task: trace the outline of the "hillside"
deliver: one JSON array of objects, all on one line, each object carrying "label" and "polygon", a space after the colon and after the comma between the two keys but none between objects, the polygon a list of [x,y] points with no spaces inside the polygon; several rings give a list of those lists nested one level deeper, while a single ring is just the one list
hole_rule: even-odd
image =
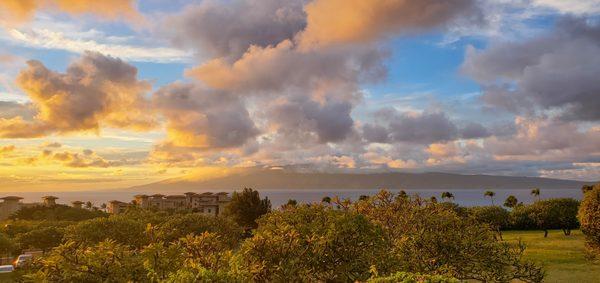
[{"label": "hillside", "polygon": [[534,177],[523,177],[480,175],[466,175],[443,173],[399,173],[395,172],[385,173],[333,173],[301,172],[285,170],[254,169],[252,170],[238,171],[229,175],[199,180],[179,179],[171,179],[155,183],[130,188],[141,191],[194,190],[227,190],[246,187],[250,187],[262,190],[278,190],[282,189],[297,190],[322,189],[375,189],[379,188],[420,190],[425,189],[441,190],[448,189],[479,189],[483,188],[498,189],[528,189],[535,187],[546,189],[578,189],[586,182]]}]

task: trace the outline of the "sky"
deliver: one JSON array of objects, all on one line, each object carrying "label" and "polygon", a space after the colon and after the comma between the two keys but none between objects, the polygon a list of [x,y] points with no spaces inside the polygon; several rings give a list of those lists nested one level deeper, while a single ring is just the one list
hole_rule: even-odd
[{"label": "sky", "polygon": [[183,1],[135,0],[78,1],[74,0],[0,0],[0,191],[79,190],[122,188],[173,178],[195,178],[234,168],[287,166],[312,170],[360,172],[389,171],[535,176],[590,181],[600,181],[600,0],[590,0],[222,0]]}]

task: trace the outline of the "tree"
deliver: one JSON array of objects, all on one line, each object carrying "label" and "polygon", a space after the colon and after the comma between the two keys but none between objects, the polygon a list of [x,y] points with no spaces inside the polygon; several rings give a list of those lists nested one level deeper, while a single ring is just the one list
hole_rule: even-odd
[{"label": "tree", "polygon": [[19,234],[16,240],[24,248],[34,248],[42,250],[44,253],[57,246],[61,244],[64,233],[63,229],[55,227],[43,227],[45,228],[40,228],[27,232],[28,233]]},{"label": "tree", "polygon": [[89,245],[93,245],[106,240],[111,240],[118,244],[139,248],[149,243],[150,240],[146,233],[146,228],[148,221],[144,219],[136,219],[126,214],[121,215],[113,215],[107,218],[99,218],[83,221],[67,228],[65,232],[65,239],[70,240],[78,244]]},{"label": "tree", "polygon": [[513,208],[517,206],[518,204],[518,200],[515,196],[511,195],[509,196],[508,196],[504,203],[504,206],[509,208]]},{"label": "tree", "polygon": [[42,258],[37,262],[34,261],[33,273],[24,276],[30,282],[148,282],[147,271],[143,269],[143,265],[141,261],[141,257],[127,247],[119,244],[113,241],[103,241],[89,247],[77,245],[75,242],[69,241],[52,250],[48,256]]},{"label": "tree", "polygon": [[477,206],[468,208],[468,213],[478,221],[478,222],[488,224],[492,229],[498,233],[501,240],[502,238],[501,230],[507,228],[509,224],[509,212],[505,209],[499,206]]},{"label": "tree", "polygon": [[539,202],[540,199],[540,189],[538,188],[533,188],[530,193],[530,194],[538,199]]},{"label": "tree", "polygon": [[244,188],[242,193],[234,192],[232,196],[231,201],[225,208],[224,215],[230,217],[241,226],[247,228],[255,229],[257,226],[256,220],[263,215],[267,213],[271,210],[271,201],[266,197],[263,199],[260,198],[259,192],[250,188]]},{"label": "tree", "polygon": [[414,198],[398,198],[387,192],[381,192],[377,195],[371,197],[368,201],[355,203],[354,209],[382,227],[386,235],[393,244],[389,247],[389,253],[395,257],[391,262],[395,264],[394,271],[402,271],[426,274],[448,275],[463,280],[473,280],[487,282],[509,282],[513,280],[519,280],[527,282],[541,282],[544,274],[541,268],[530,262],[522,259],[524,249],[522,245],[514,247],[507,243],[496,239],[495,234],[488,225],[477,222],[474,218],[459,216],[456,211],[443,203],[432,203],[418,197]]},{"label": "tree", "polygon": [[355,212],[334,209],[320,205],[302,205],[270,213],[259,220],[259,226],[255,231],[254,236],[244,242],[235,256],[235,270],[248,274],[248,281],[259,282],[346,282],[365,281],[370,277],[372,268],[386,274],[390,262],[388,248],[390,244],[383,235],[381,228],[373,224],[365,217]]},{"label": "tree", "polygon": [[230,218],[209,216],[198,213],[189,213],[187,214],[173,215],[164,222],[155,225],[153,230],[155,241],[159,241],[167,243],[172,242],[189,235],[200,235],[206,232],[214,233],[220,236],[222,241],[228,243],[230,247],[236,246],[241,239],[242,234],[242,230],[240,226]]},{"label": "tree", "polygon": [[10,256],[11,255],[16,251],[18,250],[18,244],[12,239],[7,235],[4,233],[0,233],[0,257]]},{"label": "tree", "polygon": [[562,229],[565,235],[570,235],[571,230],[578,227],[577,214],[579,203],[577,200],[569,198],[558,198],[554,199],[550,199],[539,201],[529,205],[530,209],[529,211],[531,219],[534,220],[539,229],[544,229],[544,237],[547,237],[549,229]]},{"label": "tree", "polygon": [[86,209],[91,210],[93,206],[92,202],[91,201],[87,201],[85,204],[85,208],[88,208]]},{"label": "tree", "polygon": [[589,253],[592,257],[600,257],[600,182],[584,193],[584,196],[578,212],[578,217],[581,224],[581,229],[585,236],[586,240],[586,246]]},{"label": "tree", "polygon": [[485,196],[490,198],[492,203],[492,207],[494,204],[494,200],[495,192],[494,192],[490,190],[489,190],[485,192],[484,195]]},{"label": "tree", "polygon": [[359,201],[363,201],[368,199],[370,197],[366,195],[360,195],[359,197]]},{"label": "tree", "polygon": [[323,203],[330,204],[331,204],[332,199],[328,196],[324,196],[326,197],[323,197],[321,202]]},{"label": "tree", "polygon": [[297,202],[295,199],[288,199],[287,203],[283,205],[283,208],[291,208],[296,207],[298,203]]},{"label": "tree", "polygon": [[454,195],[450,192],[446,192],[448,191],[441,193],[441,198],[444,200],[454,200]]}]

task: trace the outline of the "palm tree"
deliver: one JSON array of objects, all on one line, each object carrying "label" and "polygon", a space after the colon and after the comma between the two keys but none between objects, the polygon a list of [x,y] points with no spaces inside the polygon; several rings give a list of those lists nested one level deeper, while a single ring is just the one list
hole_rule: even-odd
[{"label": "palm tree", "polygon": [[518,203],[518,199],[515,196],[511,195],[509,196],[508,196],[504,203],[504,206],[511,208],[512,208],[516,207]]},{"label": "palm tree", "polygon": [[431,196],[430,198],[430,202],[433,203],[437,203],[437,198],[435,196]]},{"label": "palm tree", "polygon": [[328,196],[324,196],[326,197],[323,197],[321,202],[324,203],[331,204],[331,200],[332,201],[330,197]]},{"label": "palm tree", "polygon": [[91,201],[87,201],[85,204],[85,206],[86,208],[91,210],[93,206],[92,202]]},{"label": "palm tree", "polygon": [[450,192],[444,192],[441,194],[441,198],[445,200],[449,200],[454,199],[454,195]]},{"label": "palm tree", "polygon": [[493,191],[489,190],[487,190],[484,194],[485,197],[490,197],[492,204],[493,207],[494,205],[494,199],[495,193]]},{"label": "palm tree", "polygon": [[539,202],[540,196],[540,189],[538,188],[534,188],[532,189],[530,194],[535,197],[537,197],[537,198]]},{"label": "palm tree", "polygon": [[107,207],[106,203],[102,203],[101,206],[100,206],[103,211],[106,211]]}]

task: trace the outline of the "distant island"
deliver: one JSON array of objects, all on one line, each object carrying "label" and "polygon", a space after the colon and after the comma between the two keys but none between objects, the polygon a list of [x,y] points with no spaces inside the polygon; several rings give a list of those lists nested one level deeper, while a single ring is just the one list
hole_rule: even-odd
[{"label": "distant island", "polygon": [[405,173],[395,172],[373,173],[330,173],[303,171],[283,169],[253,169],[236,170],[227,175],[197,180],[180,178],[170,179],[150,184],[132,187],[131,190],[152,191],[164,191],[172,189],[183,190],[228,190],[235,188],[251,187],[263,190],[280,190],[284,189],[295,190],[328,189],[376,189],[383,188],[391,190],[405,189],[410,190],[437,190],[480,189],[484,188],[495,189],[529,189],[536,187],[547,189],[578,189],[590,182],[534,177],[525,177],[482,175],[466,175],[446,173]]}]

